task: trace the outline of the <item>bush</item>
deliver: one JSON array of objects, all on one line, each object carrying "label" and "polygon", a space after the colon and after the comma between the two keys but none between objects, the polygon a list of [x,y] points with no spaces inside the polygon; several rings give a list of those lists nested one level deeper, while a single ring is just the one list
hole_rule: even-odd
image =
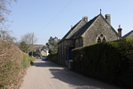
[{"label": "bush", "polygon": [[73,50],[74,57],[73,58],[73,68],[74,70],[90,76],[106,81],[120,85],[123,85],[129,88],[133,88],[133,84],[132,86],[133,80],[132,76],[133,74],[133,38],[126,38],[128,39],[123,39],[116,41],[101,43],[88,46],[84,47],[85,48],[77,49]]},{"label": "bush", "polygon": [[23,58],[21,64],[23,69],[24,68],[25,68],[31,65],[31,63],[36,59],[31,57],[30,57],[25,53],[23,53]]}]

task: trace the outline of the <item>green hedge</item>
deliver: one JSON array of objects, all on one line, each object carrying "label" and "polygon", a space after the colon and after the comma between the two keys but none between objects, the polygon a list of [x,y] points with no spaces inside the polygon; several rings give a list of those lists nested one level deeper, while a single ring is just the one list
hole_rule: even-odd
[{"label": "green hedge", "polygon": [[77,71],[86,75],[93,77],[109,82],[124,86],[125,86],[129,88],[133,88],[133,84],[132,86],[133,80],[133,44],[133,38],[126,38],[128,39],[123,39],[116,41],[101,43],[88,46],[78,49],[73,50],[73,70]]},{"label": "green hedge", "polygon": [[0,41],[0,89],[8,89],[10,86],[10,88],[18,82],[22,76],[22,73],[26,67],[28,67],[30,63],[30,61],[33,61],[33,59],[28,57],[28,55],[24,53],[23,53],[14,45],[10,43],[5,42],[1,40]]}]

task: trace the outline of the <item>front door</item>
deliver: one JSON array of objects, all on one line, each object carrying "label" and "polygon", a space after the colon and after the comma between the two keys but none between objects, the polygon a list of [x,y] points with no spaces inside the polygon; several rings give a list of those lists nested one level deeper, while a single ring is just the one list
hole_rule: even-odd
[{"label": "front door", "polygon": [[70,47],[69,50],[69,60],[72,60],[72,49],[74,49],[74,47]]}]

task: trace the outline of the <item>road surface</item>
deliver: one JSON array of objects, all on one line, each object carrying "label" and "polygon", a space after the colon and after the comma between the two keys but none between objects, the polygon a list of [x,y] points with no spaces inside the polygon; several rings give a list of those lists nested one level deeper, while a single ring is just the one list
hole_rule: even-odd
[{"label": "road surface", "polygon": [[21,85],[20,89],[119,89],[121,88],[117,88],[113,86],[106,84],[97,80],[91,79],[92,78],[87,78],[83,76],[71,71],[66,68],[60,66],[51,62],[47,61],[42,61],[41,59],[37,59],[34,64],[34,65],[28,68],[27,73],[24,78],[23,80],[24,80],[22,84]]}]

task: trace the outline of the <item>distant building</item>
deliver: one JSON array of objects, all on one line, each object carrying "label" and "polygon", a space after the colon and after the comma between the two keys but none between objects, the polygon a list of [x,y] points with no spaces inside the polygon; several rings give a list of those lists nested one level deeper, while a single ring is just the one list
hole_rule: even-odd
[{"label": "distant building", "polygon": [[48,54],[49,54],[47,49],[42,49],[41,52],[42,56],[48,56]]},{"label": "distant building", "polygon": [[121,38],[121,31],[123,30],[118,30],[118,32],[116,32],[116,31],[111,25],[111,16],[110,14],[106,14],[104,18],[102,14],[101,15],[101,11],[100,14],[95,17],[92,19],[88,21],[88,17],[87,16],[82,18],[78,23],[71,28],[61,40],[58,44],[58,62],[63,65],[66,65],[68,61],[72,60],[72,51],[74,48],[81,47],[88,45],[89,45],[101,42],[112,41],[117,40]]},{"label": "distant building", "polygon": [[42,58],[44,55],[44,57],[49,55],[48,50],[49,49],[38,49],[36,50],[36,54],[38,57],[41,53]]}]

